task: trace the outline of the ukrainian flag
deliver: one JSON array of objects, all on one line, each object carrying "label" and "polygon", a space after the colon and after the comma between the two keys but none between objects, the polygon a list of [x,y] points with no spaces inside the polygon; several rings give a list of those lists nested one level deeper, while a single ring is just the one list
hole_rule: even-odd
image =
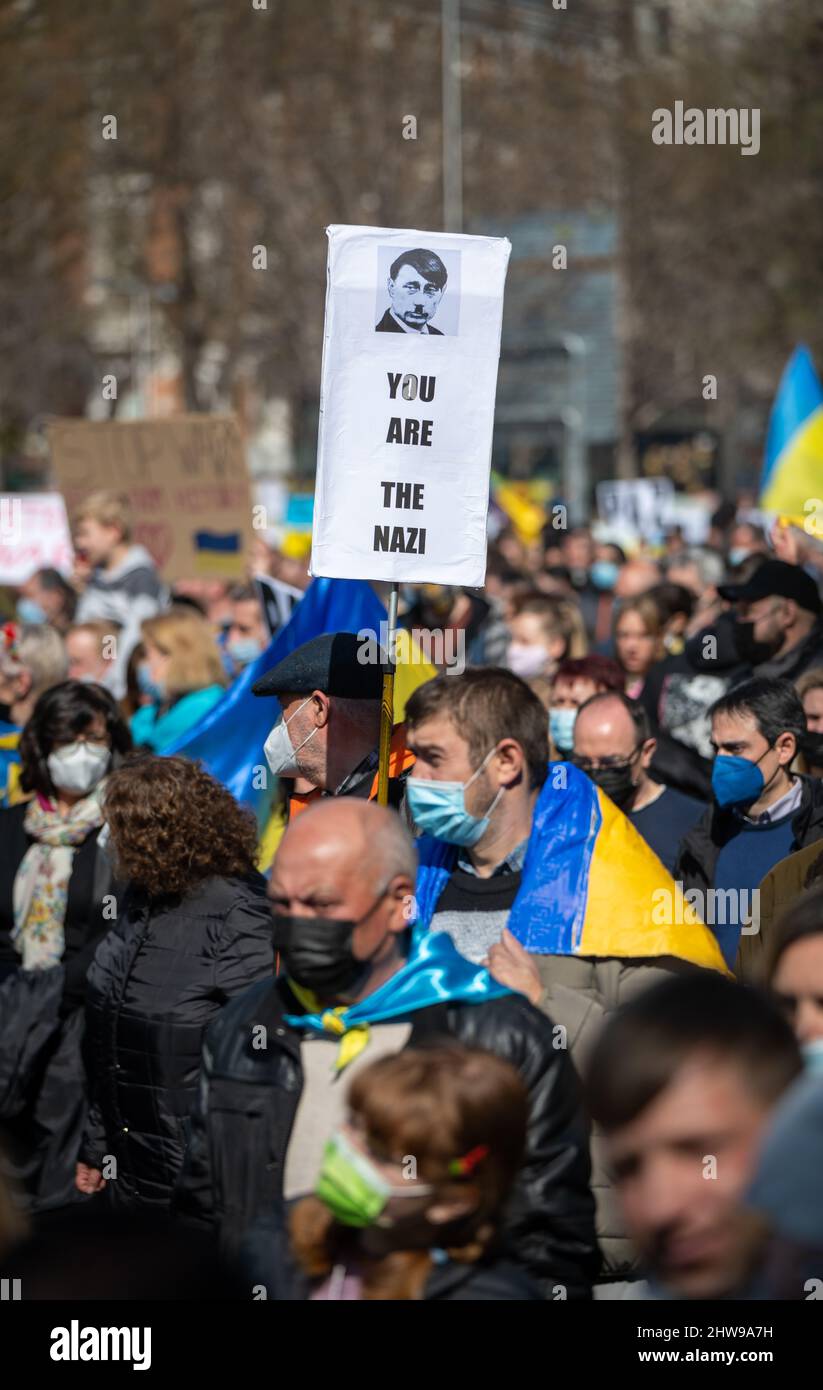
[{"label": "ukrainian flag", "polygon": [[[340,631],[353,632],[370,631],[378,638],[388,614],[367,581],[315,577],[294,610],[291,617],[262,654],[238,676],[224,696],[182,740],[166,751],[200,761],[237,799],[256,813],[261,835],[260,867],[268,867],[283,825],[272,818],[272,804],[275,788],[263,756],[263,745],[281,710],[277,699],[252,695],[252,684],[296,648],[318,635]],[[406,700],[417,686],[437,673],[422,657],[408,634],[398,635],[394,709],[395,723],[403,718]]]},{"label": "ukrainian flag", "polygon": [[198,573],[209,575],[222,574],[234,579],[239,574],[243,538],[239,532],[220,533],[204,530],[194,532],[193,541],[195,556],[195,567]]},{"label": "ukrainian flag", "polygon": [[[728,974],[716,937],[684,897],[682,890],[621,810],[581,771],[569,763],[553,763],[537,801],[520,886],[507,927],[530,953],[555,955],[632,958],[669,956]],[[455,848],[425,836],[418,842],[421,866],[416,893],[418,931],[427,925],[456,858]]]},{"label": "ukrainian flag", "polygon": [[784,371],[771,412],[761,484],[760,506],[763,511],[783,513],[802,524],[807,514],[806,503],[823,495],[823,390],[808,348],[800,346],[793,353]]},{"label": "ukrainian flag", "polygon": [[512,523],[519,539],[527,545],[538,541],[547,522],[546,503],[548,496],[547,488],[538,482],[511,482],[495,474],[492,478],[492,495],[494,500]]}]

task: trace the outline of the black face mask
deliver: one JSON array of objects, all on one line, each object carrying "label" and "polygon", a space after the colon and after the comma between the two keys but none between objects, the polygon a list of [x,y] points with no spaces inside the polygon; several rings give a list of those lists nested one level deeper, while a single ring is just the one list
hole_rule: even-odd
[{"label": "black face mask", "polygon": [[819,733],[807,732],[799,739],[799,750],[805,758],[810,767],[823,768],[823,734]]},{"label": "black face mask", "polygon": [[625,810],[633,798],[635,787],[632,778],[632,769],[630,765],[624,767],[614,768],[602,768],[594,770],[589,774],[595,783],[621,810]]},{"label": "black face mask", "polygon": [[736,650],[740,660],[754,666],[759,665],[769,660],[775,653],[780,645],[780,638],[774,639],[770,642],[762,642],[754,640],[754,622],[743,622],[738,620],[734,624],[734,638]]},{"label": "black face mask", "polygon": [[0,722],[7,723],[12,723],[11,717],[10,706],[4,704],[0,704]]},{"label": "black face mask", "polygon": [[320,916],[302,917],[279,913],[273,915],[274,950],[281,952],[285,973],[299,985],[322,998],[331,998],[355,992],[364,982],[371,968],[371,959],[361,960],[355,957],[352,944],[354,931],[374,910],[376,903],[358,920],[325,918]]}]

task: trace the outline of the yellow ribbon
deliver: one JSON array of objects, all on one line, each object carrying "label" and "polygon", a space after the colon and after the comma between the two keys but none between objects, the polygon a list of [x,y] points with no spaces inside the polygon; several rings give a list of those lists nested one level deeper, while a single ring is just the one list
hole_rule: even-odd
[{"label": "yellow ribbon", "polygon": [[288,979],[289,988],[307,1012],[320,1015],[322,1024],[325,1032],[338,1036],[341,1040],[334,1067],[335,1072],[339,1073],[364,1051],[370,1040],[370,1027],[365,1023],[347,1025],[344,1018],[349,1006],[337,1006],[332,1009],[323,1010],[320,1002],[314,993]]}]

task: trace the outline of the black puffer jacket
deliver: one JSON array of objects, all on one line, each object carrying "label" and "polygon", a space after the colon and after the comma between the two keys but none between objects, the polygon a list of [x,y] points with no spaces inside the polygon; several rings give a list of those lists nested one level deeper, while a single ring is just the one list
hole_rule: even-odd
[{"label": "black puffer jacket", "polygon": [[[476,1004],[440,1003],[413,1013],[409,1047],[446,1036],[486,1050],[513,1063],[529,1089],[531,1109],[526,1159],[509,1204],[503,1234],[512,1257],[551,1295],[556,1285],[563,1285],[567,1298],[588,1298],[599,1261],[594,1225],[594,1202],[590,1189],[589,1132],[580,1105],[576,1075],[566,1052],[555,1049],[552,1022],[520,995],[514,994]],[[179,1213],[212,1220],[218,1226],[226,1253],[234,1255],[253,1223],[281,1202],[286,1154],[303,1084],[299,1033],[285,1025],[283,1014],[303,1012],[283,980],[258,984],[224,1010],[207,1034],[198,1100],[193,1112],[189,1145],[175,1203]],[[257,1024],[266,1028],[266,1035],[252,1032]],[[265,1048],[255,1044],[265,1035]]]},{"label": "black puffer jacket", "polygon": [[107,1184],[112,1201],[167,1206],[183,1157],[190,1109],[196,1090],[204,1031],[226,1001],[272,973],[274,964],[270,914],[262,877],[251,880],[209,878],[180,900],[149,905],[137,895],[127,896],[122,919],[100,944],[88,974],[84,1052],[92,1104],[79,1159],[102,1170],[105,1155],[117,1159],[116,1180]]},{"label": "black puffer jacket", "polygon": [[32,840],[24,828],[28,802],[0,810],[0,1093],[0,1143],[8,1168],[33,1211],[41,1211],[80,1199],[74,1184],[75,1159],[85,1120],[85,1092],[80,1052],[86,975],[99,942],[113,925],[111,908],[121,894],[108,854],[99,844],[99,829],[93,829],[74,852],[68,886],[64,924],[64,950],[60,965],[48,970],[25,971],[11,935],[14,927],[13,897],[15,877]]}]

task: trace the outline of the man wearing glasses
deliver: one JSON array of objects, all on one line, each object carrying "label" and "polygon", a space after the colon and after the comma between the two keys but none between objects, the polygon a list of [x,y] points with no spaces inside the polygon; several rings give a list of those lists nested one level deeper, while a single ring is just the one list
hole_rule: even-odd
[{"label": "man wearing glasses", "polygon": [[620,693],[608,692],[593,696],[580,707],[574,727],[574,749],[571,760],[594,781],[627,816],[670,872],[674,870],[680,841],[693,827],[705,809],[702,803],[654,780],[648,772],[656,747],[656,740],[651,737],[647,715],[643,707]]}]

